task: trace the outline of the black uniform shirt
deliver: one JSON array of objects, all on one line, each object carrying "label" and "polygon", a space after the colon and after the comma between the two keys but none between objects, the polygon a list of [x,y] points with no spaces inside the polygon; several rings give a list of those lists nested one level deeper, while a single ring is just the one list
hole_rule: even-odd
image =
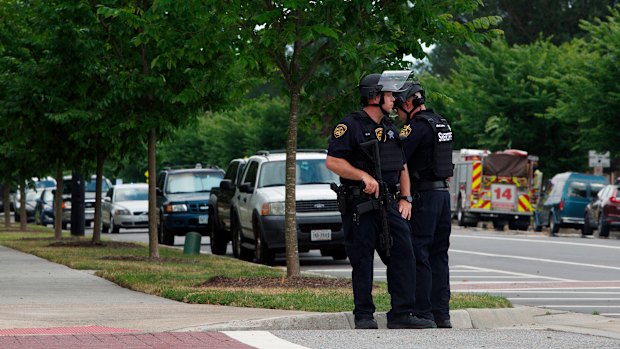
[{"label": "black uniform shirt", "polygon": [[[405,157],[408,163],[416,151],[420,151],[422,149],[431,149],[435,138],[433,132],[434,134],[432,127],[425,120],[417,119],[414,117],[409,121],[408,125],[405,125],[401,131],[401,135],[406,135],[403,147],[404,149]],[[430,181],[437,180],[433,173],[432,167],[423,166],[427,168],[419,173],[420,179],[422,181]],[[413,175],[413,169],[409,166],[410,177]],[[425,112],[434,113],[432,109],[426,109]],[[409,130],[407,130],[407,126],[409,126]]]},{"label": "black uniform shirt", "polygon": [[[362,152],[359,148],[359,144],[377,137],[376,136],[374,130],[378,128],[383,128],[383,124],[375,124],[374,128],[372,133],[367,129],[363,122],[356,120],[356,116],[349,115],[335,127],[330,138],[328,149],[328,155],[337,158],[346,159],[348,162],[353,152]],[[394,185],[398,184],[399,180],[400,171],[382,171],[383,180],[389,185]],[[398,134],[395,132],[389,135],[384,132],[384,137],[388,137],[387,141],[398,141]],[[370,118],[366,113],[362,111],[365,116]],[[403,164],[406,162],[403,156]]]}]

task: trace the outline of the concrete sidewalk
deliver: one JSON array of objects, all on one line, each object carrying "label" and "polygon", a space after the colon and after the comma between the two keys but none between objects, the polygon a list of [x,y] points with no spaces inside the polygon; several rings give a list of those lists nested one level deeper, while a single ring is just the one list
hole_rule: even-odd
[{"label": "concrete sidewalk", "polygon": [[[76,270],[24,253],[0,246],[0,336],[11,335],[77,333],[138,333],[185,332],[189,338],[202,338],[193,332],[244,330],[332,330],[353,328],[351,313],[323,313],[186,304],[129,290],[94,275],[90,272]],[[451,311],[453,326],[458,329],[547,329],[620,339],[620,320],[599,316],[547,310],[530,307],[517,307],[510,309],[472,309]],[[385,314],[376,314],[381,328],[385,328]]]}]

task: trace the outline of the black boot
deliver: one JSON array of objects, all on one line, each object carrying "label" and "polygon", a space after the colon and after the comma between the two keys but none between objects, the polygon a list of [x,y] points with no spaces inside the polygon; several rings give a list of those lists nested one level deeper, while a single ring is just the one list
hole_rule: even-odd
[{"label": "black boot", "polygon": [[437,326],[433,321],[426,319],[416,317],[410,314],[399,316],[387,321],[387,328],[392,329],[417,329],[436,328]]}]

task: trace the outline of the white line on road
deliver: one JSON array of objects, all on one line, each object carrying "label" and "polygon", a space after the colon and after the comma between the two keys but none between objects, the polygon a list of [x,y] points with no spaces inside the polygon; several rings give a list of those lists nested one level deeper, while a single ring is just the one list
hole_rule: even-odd
[{"label": "white line on road", "polygon": [[539,305],[537,307],[561,308],[590,308],[594,307],[613,308],[620,308],[620,305],[617,306],[613,305]]},{"label": "white line on road", "polygon": [[581,246],[612,249],[620,249],[620,246],[601,245],[597,244],[585,243],[567,242],[561,241],[537,240],[531,239],[523,239],[503,237],[482,236],[476,235],[452,234],[451,233],[451,237],[466,238],[480,239],[499,240],[512,241],[532,243],[555,244]]},{"label": "white line on road", "polygon": [[595,268],[616,270],[620,270],[620,267],[615,267],[611,266],[583,263],[571,262],[567,261],[555,260],[540,258],[527,257],[511,255],[504,255],[488,253],[470,251],[451,249],[450,252],[453,253],[459,253],[491,257],[513,259],[533,261],[560,264],[588,267]]},{"label": "white line on road", "polygon": [[514,272],[507,271],[495,269],[485,268],[463,265],[463,267],[465,267],[470,268],[474,270],[488,272],[492,272],[517,276],[524,276],[534,278],[542,278],[550,280],[559,281],[564,281],[571,282],[576,280],[574,280],[561,278],[557,278],[531,274]]},{"label": "white line on road", "polygon": [[540,276],[506,276],[488,275],[484,276],[476,275],[458,275],[458,280],[467,279],[533,279],[531,278],[536,279],[545,278],[546,280],[546,277]]},{"label": "white line on road", "polygon": [[548,290],[550,291],[544,290],[535,290],[533,291],[520,289],[515,291],[510,292],[510,293],[514,292],[518,292],[520,294],[580,294],[603,295],[620,295],[620,291],[618,292],[607,292],[585,291],[568,291]]},{"label": "white line on road", "polygon": [[539,298],[533,297],[529,298],[523,297],[525,298],[517,297],[510,297],[506,299],[513,300],[549,300],[576,301],[615,301],[620,300],[620,298],[574,298],[554,297],[543,297]]},{"label": "white line on road", "polygon": [[274,335],[267,331],[221,331],[226,335],[240,342],[259,349],[307,349],[309,348],[297,344],[286,341]]}]

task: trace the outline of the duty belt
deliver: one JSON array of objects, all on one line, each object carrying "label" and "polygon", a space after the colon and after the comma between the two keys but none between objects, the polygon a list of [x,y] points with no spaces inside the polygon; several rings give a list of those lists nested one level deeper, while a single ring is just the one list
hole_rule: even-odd
[{"label": "duty belt", "polygon": [[441,180],[437,181],[429,181],[417,182],[411,183],[411,193],[420,192],[434,190],[444,190],[448,188],[448,184],[446,180]]},{"label": "duty belt", "polygon": [[[344,185],[344,191],[345,195],[350,196],[360,196],[369,195],[364,193],[360,186],[354,186]],[[389,193],[391,197],[395,198],[396,196],[399,192],[399,185],[388,185],[387,188]]]}]

